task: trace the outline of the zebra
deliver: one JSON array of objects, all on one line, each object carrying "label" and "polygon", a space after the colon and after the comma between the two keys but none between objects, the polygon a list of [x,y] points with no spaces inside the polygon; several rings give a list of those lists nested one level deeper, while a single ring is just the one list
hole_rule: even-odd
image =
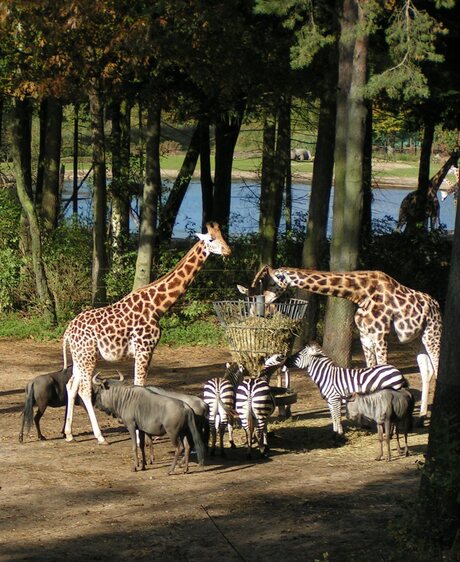
[{"label": "zebra", "polygon": [[217,431],[219,434],[221,455],[225,456],[223,440],[226,426],[228,427],[229,436],[229,440],[231,448],[235,448],[233,437],[233,426],[232,422],[235,415],[235,396],[236,388],[241,381],[245,373],[244,369],[241,365],[226,363],[226,371],[224,377],[217,377],[209,380],[204,384],[203,395],[203,399],[209,408],[208,417],[211,436],[211,449],[210,454],[214,456],[216,447]]},{"label": "zebra", "polygon": [[406,379],[396,367],[387,364],[364,368],[343,368],[335,365],[324,353],[320,345],[314,342],[309,344],[293,355],[287,358],[280,355],[275,355],[266,360],[266,364],[283,364],[289,367],[296,367],[300,369],[305,369],[307,373],[317,385],[322,397],[326,400],[332,420],[334,436],[343,437],[343,429],[341,421],[341,402],[353,393],[366,394],[386,388],[397,390],[408,386]]},{"label": "zebra", "polygon": [[267,424],[268,418],[273,412],[275,408],[275,401],[271,393],[267,377],[263,376],[255,378],[245,377],[237,388],[236,395],[236,410],[242,426],[246,434],[247,457],[251,458],[252,442],[253,435],[255,430],[257,440],[260,452],[262,457],[266,456],[266,451],[268,447]]}]

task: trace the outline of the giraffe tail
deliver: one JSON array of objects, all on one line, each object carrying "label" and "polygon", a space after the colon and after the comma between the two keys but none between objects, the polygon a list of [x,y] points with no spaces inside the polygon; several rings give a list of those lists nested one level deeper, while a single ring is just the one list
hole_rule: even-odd
[{"label": "giraffe tail", "polygon": [[63,349],[62,347],[63,355],[63,361],[64,365],[63,366],[63,370],[66,370],[67,368],[67,347],[68,341],[67,330],[64,334],[63,339]]}]

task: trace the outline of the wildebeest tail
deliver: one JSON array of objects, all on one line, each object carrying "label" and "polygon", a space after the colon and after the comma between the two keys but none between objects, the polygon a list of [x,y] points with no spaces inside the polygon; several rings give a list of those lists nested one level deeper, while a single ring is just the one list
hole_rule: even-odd
[{"label": "wildebeest tail", "polygon": [[22,425],[19,439],[21,440],[24,432],[27,434],[30,430],[32,424],[33,418],[34,394],[34,382],[32,382],[27,384],[25,391],[25,402],[22,417]]},{"label": "wildebeest tail", "polygon": [[188,427],[192,436],[195,448],[197,455],[199,465],[204,465],[205,457],[205,446],[201,435],[197,428],[195,421],[195,416],[191,408],[187,408],[187,421]]}]

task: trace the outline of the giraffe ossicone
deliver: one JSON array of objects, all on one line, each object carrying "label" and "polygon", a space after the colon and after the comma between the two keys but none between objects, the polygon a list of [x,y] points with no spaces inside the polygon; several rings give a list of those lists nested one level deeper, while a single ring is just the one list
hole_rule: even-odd
[{"label": "giraffe ossicone", "polygon": [[73,374],[67,385],[68,400],[65,430],[66,441],[73,441],[72,430],[73,410],[75,397],[78,392],[87,410],[94,434],[99,443],[106,443],[99,427],[91,400],[92,378],[98,354],[108,361],[115,361],[127,357],[134,357],[134,384],[144,386],[150,361],[161,334],[159,323],[160,318],[177,300],[186,290],[211,254],[226,256],[231,255],[231,250],[224,239],[217,223],[210,222],[206,225],[208,233],[198,236],[199,240],[178,263],[174,269],[148,285],[134,290],[118,301],[110,305],[81,312],[69,324],[64,334],[63,343],[64,369],[67,365],[67,346],[70,351],[73,363]]}]

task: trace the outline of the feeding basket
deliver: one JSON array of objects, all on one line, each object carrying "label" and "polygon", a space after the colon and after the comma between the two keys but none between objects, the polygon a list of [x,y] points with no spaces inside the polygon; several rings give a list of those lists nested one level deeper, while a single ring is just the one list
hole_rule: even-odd
[{"label": "feeding basket", "polygon": [[220,323],[223,328],[228,345],[233,358],[237,362],[243,364],[252,376],[257,376],[260,371],[260,367],[265,358],[276,353],[287,355],[291,352],[295,337],[299,332],[302,320],[307,310],[308,302],[300,299],[291,299],[286,302],[265,304],[262,296],[244,300],[228,301],[218,301],[213,304]]}]

